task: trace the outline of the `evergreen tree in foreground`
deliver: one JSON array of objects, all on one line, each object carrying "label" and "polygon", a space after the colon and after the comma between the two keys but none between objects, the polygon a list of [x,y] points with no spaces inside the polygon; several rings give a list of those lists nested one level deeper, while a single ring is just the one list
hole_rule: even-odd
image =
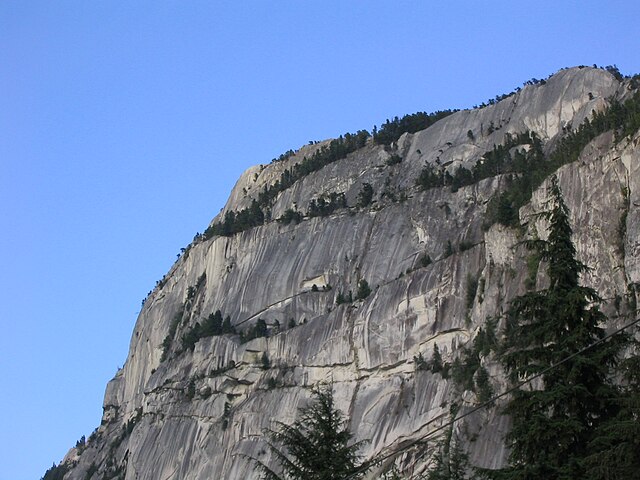
[{"label": "evergreen tree in foreground", "polygon": [[438,445],[438,449],[433,457],[434,465],[433,469],[429,471],[425,478],[427,480],[471,480],[477,477],[475,477],[468,459],[468,455],[463,449],[458,438],[449,436],[446,440]]},{"label": "evergreen tree in foreground", "polygon": [[527,293],[514,299],[508,312],[503,363],[513,383],[527,379],[553,365],[558,365],[546,372],[535,382],[516,390],[506,408],[514,423],[507,440],[511,449],[510,466],[494,473],[493,477],[518,480],[549,479],[588,479],[588,470],[585,461],[597,431],[620,410],[615,399],[619,397],[619,391],[611,380],[611,374],[626,340],[625,336],[617,336],[559,364],[563,360],[604,337],[605,332],[602,326],[606,318],[597,306],[601,299],[594,290],[580,285],[579,276],[588,268],[576,259],[576,251],[571,239],[572,231],[569,221],[569,212],[563,200],[555,175],[550,182],[547,211],[540,214],[549,221],[549,239],[529,241],[526,246],[538,252],[547,265],[549,287],[543,290]]},{"label": "evergreen tree in foreground", "polygon": [[361,463],[357,452],[362,443],[348,444],[353,436],[346,428],[346,421],[340,411],[335,408],[331,386],[313,388],[314,401],[308,406],[299,410],[299,417],[291,426],[277,421],[277,429],[267,431],[270,440],[269,446],[281,467],[284,476],[279,475],[262,463],[258,462],[259,467],[263,472],[266,480],[336,480],[361,478],[367,470],[365,463]]},{"label": "evergreen tree in foreground", "polygon": [[622,392],[617,401],[618,411],[616,415],[601,423],[589,445],[591,452],[584,462],[588,473],[587,478],[591,480],[624,480],[640,478],[640,359],[637,355],[626,359],[622,362],[623,380]]}]

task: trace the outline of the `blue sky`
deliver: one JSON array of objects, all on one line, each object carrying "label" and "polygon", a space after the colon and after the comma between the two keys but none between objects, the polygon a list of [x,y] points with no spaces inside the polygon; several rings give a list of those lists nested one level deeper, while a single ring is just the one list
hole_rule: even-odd
[{"label": "blue sky", "polygon": [[80,439],[99,425],[105,384],[125,361],[129,340],[143,298],[174,262],[177,254],[219,212],[241,171],[304,144],[381,124],[387,118],[417,111],[470,107],[569,65],[616,64],[624,74],[640,72],[637,1],[540,1],[527,3],[466,1],[174,1],[56,1],[0,0],[0,14],[0,276],[0,382],[0,480],[38,479]]}]

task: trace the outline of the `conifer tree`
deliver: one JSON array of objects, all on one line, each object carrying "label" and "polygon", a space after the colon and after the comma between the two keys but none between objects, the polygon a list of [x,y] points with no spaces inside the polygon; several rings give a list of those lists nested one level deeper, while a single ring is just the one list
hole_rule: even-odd
[{"label": "conifer tree", "polygon": [[434,344],[433,353],[433,355],[431,361],[431,369],[433,373],[437,373],[442,371],[443,369],[443,362],[442,357],[437,344]]},{"label": "conifer tree", "polygon": [[528,385],[516,390],[506,408],[506,413],[511,415],[513,425],[507,441],[511,449],[510,466],[495,474],[497,478],[518,479],[572,479],[585,478],[584,460],[595,431],[616,410],[610,399],[616,398],[617,390],[610,380],[611,369],[616,363],[625,339],[601,343],[571,358],[571,356],[604,337],[605,333],[602,326],[606,318],[597,306],[601,299],[594,290],[579,284],[579,276],[588,268],[576,258],[576,251],[571,239],[572,231],[569,221],[569,212],[564,201],[555,175],[550,182],[547,210],[541,214],[549,223],[548,239],[529,241],[526,246],[537,251],[546,263],[549,287],[543,290],[526,293],[513,301],[508,312],[503,363],[514,383],[545,371],[549,366],[555,366],[541,375],[540,384]]},{"label": "conifer tree", "polygon": [[[433,463],[430,469],[424,477],[424,480],[472,480],[477,479],[476,470],[470,463],[468,455],[461,445],[460,439],[454,432],[454,423],[451,423],[449,427],[444,433],[436,446],[436,450],[433,459]],[[459,408],[457,404],[453,404],[450,410],[451,419],[455,418]]]},{"label": "conifer tree", "polygon": [[263,472],[266,480],[336,480],[361,478],[367,472],[367,465],[361,462],[357,452],[362,442],[349,444],[353,435],[347,430],[344,416],[335,406],[331,386],[313,388],[314,401],[310,405],[299,410],[299,417],[291,426],[279,422],[276,429],[267,431],[270,440],[269,446],[283,472],[282,477],[259,461],[258,466]]},{"label": "conifer tree", "polygon": [[470,465],[467,454],[463,449],[457,436],[451,439],[449,435],[445,440],[438,445],[437,450],[433,458],[434,466],[426,475],[426,480],[471,480],[476,478]]},{"label": "conifer tree", "polygon": [[364,182],[361,190],[358,195],[357,200],[357,207],[365,207],[369,205],[372,201],[374,193],[373,188],[371,184]]},{"label": "conifer tree", "polygon": [[356,297],[358,300],[367,298],[370,294],[371,293],[371,289],[366,279],[361,279],[358,283],[358,288],[357,292]]},{"label": "conifer tree", "polygon": [[601,423],[589,445],[590,453],[586,458],[584,463],[587,474],[585,478],[589,480],[623,480],[637,478],[640,474],[640,411],[640,357],[636,355],[624,360],[621,364],[623,385],[616,403],[619,408],[615,415]]}]

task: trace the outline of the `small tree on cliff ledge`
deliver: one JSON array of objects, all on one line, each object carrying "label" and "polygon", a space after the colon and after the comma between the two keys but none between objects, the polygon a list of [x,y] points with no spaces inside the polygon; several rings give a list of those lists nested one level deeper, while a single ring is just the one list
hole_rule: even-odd
[{"label": "small tree on cliff ledge", "polygon": [[346,421],[340,411],[335,408],[331,386],[313,388],[314,401],[310,405],[299,410],[299,418],[291,426],[277,421],[277,429],[266,431],[270,439],[269,446],[280,465],[283,475],[279,475],[261,462],[257,464],[267,480],[336,480],[361,478],[368,469],[366,462],[361,462],[357,452],[363,442],[348,444],[353,436],[346,428]]}]

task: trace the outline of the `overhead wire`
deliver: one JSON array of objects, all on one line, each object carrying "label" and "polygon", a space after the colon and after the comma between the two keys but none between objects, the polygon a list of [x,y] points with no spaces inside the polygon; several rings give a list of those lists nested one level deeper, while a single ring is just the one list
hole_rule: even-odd
[{"label": "overhead wire", "polygon": [[[607,334],[591,344],[568,356],[556,363],[547,367],[539,372],[518,383],[505,391],[459,415],[442,425],[404,444],[395,450],[375,459],[375,461],[369,462],[343,480],[349,480],[354,478],[372,465],[379,464],[388,459],[399,455],[420,443],[424,442],[437,433],[447,428],[452,426],[457,422],[470,415],[493,404],[497,400],[519,389],[523,386],[527,384],[585,352],[636,324],[640,323],[640,317]],[[437,422],[440,418],[436,418],[423,425],[423,428]]]}]

